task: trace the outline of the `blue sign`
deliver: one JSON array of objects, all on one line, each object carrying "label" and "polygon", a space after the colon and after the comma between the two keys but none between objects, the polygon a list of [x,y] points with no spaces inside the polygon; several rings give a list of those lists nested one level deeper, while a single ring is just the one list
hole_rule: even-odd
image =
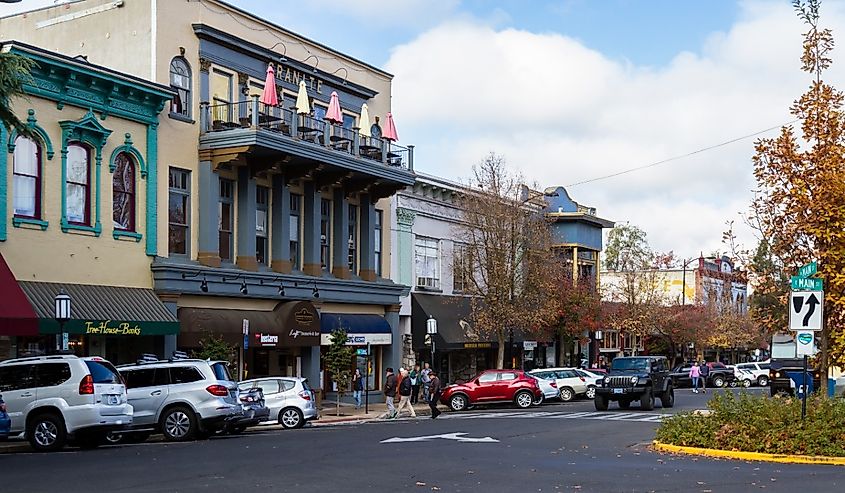
[{"label": "blue sign", "polygon": [[243,347],[244,350],[247,350],[249,346],[249,336],[246,334],[244,334],[244,338]]}]

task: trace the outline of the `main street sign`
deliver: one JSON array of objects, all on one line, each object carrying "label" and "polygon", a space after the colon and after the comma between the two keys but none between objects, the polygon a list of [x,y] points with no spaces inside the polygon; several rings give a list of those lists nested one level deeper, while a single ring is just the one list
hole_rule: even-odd
[{"label": "main street sign", "polygon": [[817,262],[811,262],[799,268],[798,272],[798,276],[805,278],[815,275],[817,272]]},{"label": "main street sign", "polygon": [[823,313],[823,292],[819,291],[793,291],[790,293],[789,308],[789,329],[795,331],[818,331],[822,330]]},{"label": "main street sign", "polygon": [[823,279],[809,278],[797,276],[791,276],[791,289],[794,291],[823,291]]}]

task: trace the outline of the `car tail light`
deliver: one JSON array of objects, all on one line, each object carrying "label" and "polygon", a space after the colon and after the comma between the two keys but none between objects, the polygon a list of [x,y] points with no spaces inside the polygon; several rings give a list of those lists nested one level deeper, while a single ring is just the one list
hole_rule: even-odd
[{"label": "car tail light", "polygon": [[584,377],[583,376],[579,376],[580,381],[584,382],[586,381]]},{"label": "car tail light", "polygon": [[240,397],[240,400],[244,402],[256,402],[259,400],[258,399],[250,395],[245,395]]},{"label": "car tail light", "polygon": [[549,383],[552,388],[557,388],[557,383],[553,381]]},{"label": "car tail light", "polygon": [[221,385],[211,385],[205,389],[211,394],[215,396],[222,397],[227,397],[229,394],[229,390],[225,386]]},{"label": "car tail light", "polygon": [[6,404],[4,402],[0,402],[0,412],[5,412],[7,411]]},{"label": "car tail light", "polygon": [[92,377],[90,374],[85,376],[82,380],[79,385],[79,395],[92,395],[95,393],[94,388],[94,382]]},{"label": "car tail light", "polygon": [[298,393],[299,396],[305,400],[311,400],[311,396],[310,392],[306,391],[302,391]]}]

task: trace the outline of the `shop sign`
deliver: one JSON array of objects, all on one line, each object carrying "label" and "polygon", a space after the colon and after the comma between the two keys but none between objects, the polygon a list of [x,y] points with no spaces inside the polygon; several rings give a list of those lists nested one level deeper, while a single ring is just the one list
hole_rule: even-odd
[{"label": "shop sign", "polygon": [[[364,345],[368,344],[377,345],[390,345],[392,342],[391,334],[385,333],[378,333],[366,334],[348,334],[346,345]],[[321,334],[321,345],[331,345],[331,334]]]},{"label": "shop sign", "polygon": [[264,346],[276,346],[279,341],[279,335],[257,333],[256,332],[255,337],[259,345]]},{"label": "shop sign", "polygon": [[527,350],[532,350],[536,349],[538,344],[537,341],[524,341],[523,344],[524,350],[529,351]]},{"label": "shop sign", "polygon": [[311,303],[301,301],[284,303],[277,311],[281,328],[278,344],[285,347],[300,347],[315,346],[321,343],[320,322],[319,315]]},{"label": "shop sign", "polygon": [[486,342],[476,342],[472,343],[464,343],[463,346],[464,349],[487,349],[492,348],[492,343]]},{"label": "shop sign", "polygon": [[118,322],[109,320],[96,322],[94,321],[85,321],[85,334],[100,335],[134,335],[138,336],[142,335],[142,331],[141,327],[137,325],[133,325],[128,322]]}]

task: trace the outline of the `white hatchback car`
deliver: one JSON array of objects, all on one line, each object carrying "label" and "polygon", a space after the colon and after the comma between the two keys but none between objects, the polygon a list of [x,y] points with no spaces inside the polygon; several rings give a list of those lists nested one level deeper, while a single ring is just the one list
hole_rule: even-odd
[{"label": "white hatchback car", "polygon": [[133,423],[133,409],[127,400],[127,393],[123,380],[115,368],[106,360],[96,357],[81,358],[70,355],[55,355],[13,359],[0,362],[0,391],[3,395],[11,421],[11,436],[23,433],[35,451],[53,451],[61,449],[70,440],[84,448],[93,448],[104,442],[109,432],[123,429]]},{"label": "white hatchback car", "polygon": [[587,396],[591,386],[594,392],[595,386],[588,383],[586,378],[578,374],[577,370],[573,368],[547,368],[545,369],[536,369],[529,372],[529,374],[540,378],[554,380],[560,393],[559,397],[562,401],[567,402],[572,400],[577,396]]},{"label": "white hatchback car", "polygon": [[316,405],[315,394],[308,384],[306,378],[292,377],[266,377],[242,381],[238,384],[239,390],[244,391],[254,388],[260,388],[264,394],[265,404],[270,409],[270,418],[276,420],[285,428],[300,428],[309,420],[319,419],[319,413]]},{"label": "white hatchback car", "polygon": [[746,363],[740,363],[734,366],[738,369],[750,371],[753,375],[753,383],[759,386],[767,386],[769,382],[770,359],[765,361]]}]

